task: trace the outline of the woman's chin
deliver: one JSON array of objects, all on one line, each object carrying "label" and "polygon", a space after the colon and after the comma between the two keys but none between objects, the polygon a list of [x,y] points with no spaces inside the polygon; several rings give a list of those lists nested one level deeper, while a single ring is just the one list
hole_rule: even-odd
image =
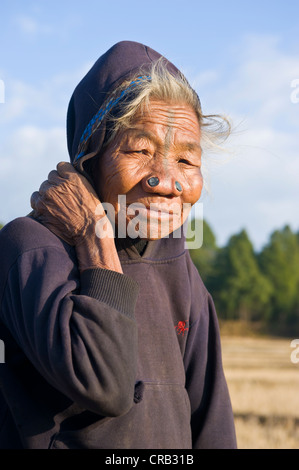
[{"label": "woman's chin", "polygon": [[158,240],[167,237],[176,230],[181,227],[182,223],[172,224],[166,224],[158,222],[157,223],[145,224],[139,224],[133,228],[128,225],[127,229],[127,233],[130,238],[136,238],[145,239],[150,241]]}]

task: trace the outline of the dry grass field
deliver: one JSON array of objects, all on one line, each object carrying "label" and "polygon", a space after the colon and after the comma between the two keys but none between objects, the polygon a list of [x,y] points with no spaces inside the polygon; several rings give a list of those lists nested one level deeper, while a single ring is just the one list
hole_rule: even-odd
[{"label": "dry grass field", "polygon": [[238,449],[299,449],[299,363],[295,364],[291,361],[291,340],[299,337],[299,333],[290,339],[282,339],[253,336],[236,336],[228,334],[226,329],[221,333],[222,341],[223,363],[233,406],[238,444]]}]

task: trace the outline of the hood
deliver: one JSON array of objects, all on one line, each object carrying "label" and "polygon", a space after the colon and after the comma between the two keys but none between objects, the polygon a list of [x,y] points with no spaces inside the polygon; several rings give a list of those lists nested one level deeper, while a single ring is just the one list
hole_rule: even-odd
[{"label": "hood", "polygon": [[[105,116],[120,100],[123,96],[124,91],[129,91],[133,88],[136,81],[150,78],[146,73],[150,70],[153,63],[163,57],[165,66],[174,76],[182,74],[177,67],[160,54],[148,46],[132,41],[123,41],[116,44],[100,57],[76,87],[70,101],[67,113],[67,143],[70,160],[76,169],[88,178],[88,174],[84,172],[83,163],[98,154],[103,144],[106,132],[106,123]],[[184,251],[184,234],[177,238],[170,234],[169,238],[149,242],[145,255],[153,259],[160,259],[166,257],[166,252],[172,256],[179,255]],[[128,80],[132,75],[132,80],[128,88],[120,93],[117,88],[124,80]],[[136,72],[140,71],[141,75],[136,77]]]},{"label": "hood", "polygon": [[[146,45],[131,41],[122,41],[113,46],[95,62],[93,66],[76,87],[70,101],[67,114],[67,143],[71,162],[79,171],[83,172],[83,162],[97,154],[101,148],[104,140],[106,130],[105,121],[105,114],[112,109],[122,96],[115,96],[114,91],[121,82],[142,69],[142,75],[138,79],[149,79],[150,77],[145,75],[147,69],[156,61],[163,56]],[[170,62],[164,58],[168,70],[175,75],[181,72]],[[134,82],[131,82],[128,90],[134,87]]]}]

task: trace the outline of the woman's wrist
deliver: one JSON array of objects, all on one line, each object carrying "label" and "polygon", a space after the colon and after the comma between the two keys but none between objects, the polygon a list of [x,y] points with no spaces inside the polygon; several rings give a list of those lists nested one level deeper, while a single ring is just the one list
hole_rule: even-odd
[{"label": "woman's wrist", "polygon": [[87,269],[94,269],[98,268],[107,269],[121,273],[123,273],[114,241],[114,238],[108,237],[102,239],[97,237],[95,231],[91,231],[91,233],[86,233],[83,239],[78,242],[75,246],[79,267],[80,273]]}]

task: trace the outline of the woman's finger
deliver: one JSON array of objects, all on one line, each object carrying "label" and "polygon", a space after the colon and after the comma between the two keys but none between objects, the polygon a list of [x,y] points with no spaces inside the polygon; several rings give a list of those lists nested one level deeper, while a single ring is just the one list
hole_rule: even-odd
[{"label": "woman's finger", "polygon": [[98,197],[93,187],[88,180],[73,167],[73,165],[67,162],[60,162],[57,166],[57,171],[60,177],[61,177],[68,180],[74,184],[77,185],[83,185],[90,194],[91,194],[97,199]]},{"label": "woman's finger", "polygon": [[78,175],[80,174],[74,169],[74,168],[72,164],[68,162],[59,162],[57,165],[57,171],[60,177],[67,179],[72,179]]},{"label": "woman's finger", "polygon": [[39,215],[44,207],[44,204],[41,197],[40,193],[37,191],[35,191],[31,196],[30,203],[33,210],[33,216],[36,217]]},{"label": "woman's finger", "polygon": [[39,189],[39,192],[40,196],[44,196],[48,191],[52,186],[53,188],[53,183],[51,183],[47,180],[45,181],[41,184],[41,185]]},{"label": "woman's finger", "polygon": [[48,175],[48,182],[53,185],[57,185],[63,183],[65,180],[65,178],[61,177],[57,171],[56,170],[52,170]]}]

